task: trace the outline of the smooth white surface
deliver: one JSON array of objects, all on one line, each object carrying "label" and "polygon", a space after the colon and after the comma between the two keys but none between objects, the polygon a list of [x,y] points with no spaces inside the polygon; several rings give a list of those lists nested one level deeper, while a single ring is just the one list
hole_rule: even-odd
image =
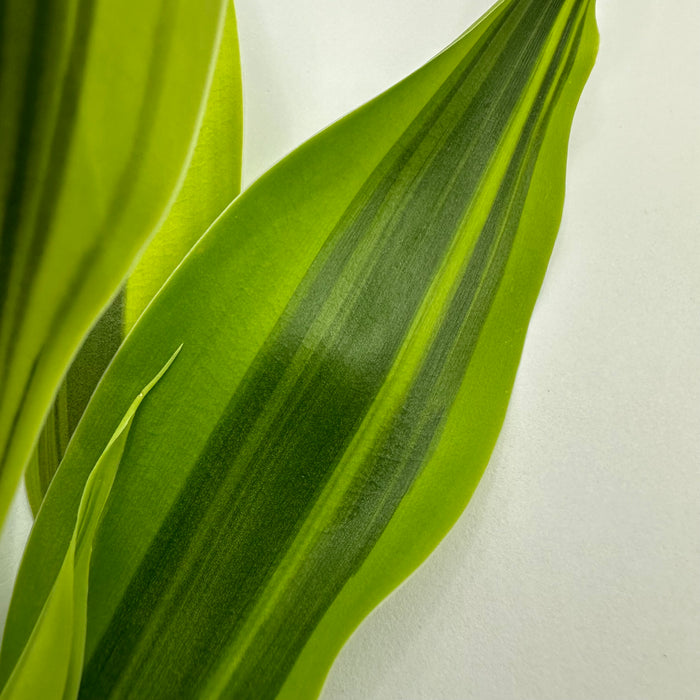
[{"label": "smooth white surface", "polygon": [[[532,321],[506,422],[490,465],[466,513],[425,565],[365,621],[343,650],[328,679],[322,700],[461,700],[466,698],[556,700],[680,700],[698,697],[700,684],[700,129],[700,5],[694,0],[597,0],[602,50],[573,125],[564,221]],[[491,4],[487,0],[237,0],[246,93],[245,182],[249,182],[301,141],[411,72],[455,38]],[[18,515],[0,541],[0,596],[18,560],[24,527]]]}]

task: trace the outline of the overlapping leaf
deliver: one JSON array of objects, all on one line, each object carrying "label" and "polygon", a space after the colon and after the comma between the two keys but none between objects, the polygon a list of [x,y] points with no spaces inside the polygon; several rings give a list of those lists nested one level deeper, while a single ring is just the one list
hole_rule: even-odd
[{"label": "overlapping leaf", "polygon": [[229,2],[212,83],[207,95],[206,108],[191,161],[183,184],[167,216],[122,289],[92,330],[72,364],[59,390],[39,439],[38,447],[27,471],[27,489],[32,509],[36,512],[94,389],[121,342],[150,300],[201,235],[239,192],[241,175],[242,118],[241,75],[234,5]]},{"label": "overlapping leaf", "polygon": [[2,115],[0,154],[0,518],[2,522],[60,380],[83,335],[114,292],[136,255],[163,215],[188,158],[210,79],[224,17],[225,0],[205,0],[195,3],[167,0],[8,0],[0,7],[0,102]]},{"label": "overlapping leaf", "polygon": [[314,697],[339,647],[364,614],[425,557],[463,508],[486,463],[502,421],[530,315],[561,216],[566,143],[575,105],[593,61],[597,38],[592,0],[506,0],[435,60],[384,95],[322,133],[279,164],[238,199],[198,243],[134,327],[94,395],[45,500],[20,571],[0,657],[0,678],[6,678],[23,648],[64,555],[86,477],[137,390],[182,342],[184,349],[133,427],[95,548],[91,580],[83,697]]},{"label": "overlapping leaf", "polygon": [[89,583],[89,567],[95,536],[119,466],[134,417],[142,401],[171,365],[178,353],[179,348],[166,364],[135,398],[88,477],[83,493],[68,548],[55,581],[20,658],[0,695],[0,700],[51,700],[72,700],[78,696],[83,666],[87,616],[87,602]]}]

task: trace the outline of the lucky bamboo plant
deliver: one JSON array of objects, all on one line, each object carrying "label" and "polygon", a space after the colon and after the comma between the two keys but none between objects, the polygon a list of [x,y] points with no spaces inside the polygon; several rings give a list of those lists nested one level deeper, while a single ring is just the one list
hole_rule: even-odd
[{"label": "lucky bamboo plant", "polygon": [[426,557],[463,510],[486,464],[503,420],[527,327],[559,224],[563,202],[566,147],[575,105],[594,60],[597,44],[593,0],[502,0],[447,49],[408,78],[299,147],[239,196],[241,153],[241,85],[234,9],[224,0],[109,2],[102,0],[5,0],[0,83],[5,136],[0,147],[0,310],[0,518],[4,517],[23,471],[37,516],[17,580],[0,653],[0,684],[4,698],[315,697],[339,648],[364,616]]}]

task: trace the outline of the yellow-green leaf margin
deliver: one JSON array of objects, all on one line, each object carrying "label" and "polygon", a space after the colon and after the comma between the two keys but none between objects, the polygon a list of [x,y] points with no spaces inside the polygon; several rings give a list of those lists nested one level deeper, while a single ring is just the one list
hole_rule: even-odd
[{"label": "yellow-green leaf margin", "polygon": [[201,117],[225,18],[226,0],[7,0],[0,5],[0,112],[3,120],[0,147],[0,519],[2,523],[58,386],[82,338],[115,292],[140,249],[157,228],[181,182]]},{"label": "yellow-green leaf margin", "polygon": [[120,422],[90,474],[84,488],[72,536],[59,572],[22,654],[0,695],[0,700],[70,700],[77,698],[83,667],[85,638],[87,623],[87,604],[90,562],[95,535],[118,469],[132,422],[142,401],[164,374],[179,352],[179,348],[162,369],[137,396]]},{"label": "yellow-green leaf margin", "polygon": [[242,151],[242,88],[236,18],[233,3],[229,2],[222,36],[217,51],[216,66],[206,100],[206,107],[185,179],[168,214],[115,298],[91,330],[73,361],[52,405],[26,473],[27,492],[32,510],[36,514],[70,439],[99,380],[125,336],[155,294],[198,239],[240,191]]},{"label": "yellow-green leaf margin", "polygon": [[184,350],[134,424],[95,548],[91,574],[83,697],[315,698],[335,654],[362,617],[427,556],[464,507],[485,466],[501,426],[533,305],[543,278],[562,212],[567,139],[574,109],[596,54],[597,36],[592,0],[505,0],[438,57],[391,90],[320,134],[272,169],[232,204],[198,243],[133,328],[94,395],[42,506],[19,574],[0,656],[0,679],[5,678],[19,656],[68,545],[70,514],[76,511],[87,474],[133,394],[181,342]]}]

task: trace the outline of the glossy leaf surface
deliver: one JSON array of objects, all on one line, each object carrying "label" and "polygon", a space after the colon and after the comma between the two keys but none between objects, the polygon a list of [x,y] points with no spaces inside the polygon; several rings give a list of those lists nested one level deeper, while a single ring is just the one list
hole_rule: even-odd
[{"label": "glossy leaf surface", "polygon": [[166,0],[49,0],[7,0],[1,7],[0,101],[4,132],[0,144],[0,434],[0,523],[4,517],[61,378],[84,335],[116,290],[134,258],[165,213],[189,156],[211,76],[225,12],[225,0],[203,0],[197,3]]},{"label": "glossy leaf surface", "polygon": [[188,251],[222,211],[240,191],[242,135],[242,105],[240,63],[234,4],[229,3],[212,81],[207,96],[206,108],[191,161],[183,184],[166,218],[129,276],[126,283],[92,330],[74,360],[52,406],[39,439],[38,447],[27,470],[27,489],[33,512],[37,512],[45,493],[92,393],[112,357],[137,318]]},{"label": "glossy leaf surface", "polygon": [[97,389],[45,500],[23,563],[8,619],[0,665],[4,678],[22,649],[69,541],[68,514],[76,511],[87,472],[134,392],[165,360],[174,343],[185,348],[134,426],[96,545],[91,581],[83,696],[314,697],[337,650],[363,616],[428,554],[464,507],[483,470],[501,426],[527,326],[561,217],[566,146],[575,104],[592,64],[597,43],[593,3],[588,0],[507,0],[419,72],[299,148],[237,199],[190,253],[135,326]]}]

